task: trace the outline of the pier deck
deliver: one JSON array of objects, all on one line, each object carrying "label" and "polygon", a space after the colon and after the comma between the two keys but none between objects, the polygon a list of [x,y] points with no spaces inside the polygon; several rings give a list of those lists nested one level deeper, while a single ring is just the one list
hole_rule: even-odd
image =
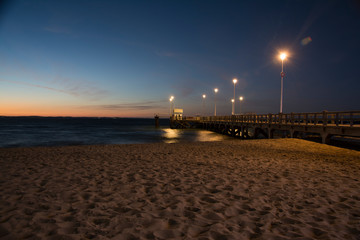
[{"label": "pier deck", "polygon": [[201,128],[217,132],[235,137],[246,138],[257,138],[261,135],[266,138],[274,138],[274,131],[282,132],[284,136],[297,137],[302,134],[313,133],[320,135],[323,143],[328,143],[333,135],[343,136],[360,137],[360,111],[353,111],[331,112],[324,111],[316,113],[300,113],[278,114],[252,114],[225,116],[215,116],[192,118],[185,118],[181,120],[171,119],[170,124],[172,128],[188,128],[187,126],[194,128]]}]

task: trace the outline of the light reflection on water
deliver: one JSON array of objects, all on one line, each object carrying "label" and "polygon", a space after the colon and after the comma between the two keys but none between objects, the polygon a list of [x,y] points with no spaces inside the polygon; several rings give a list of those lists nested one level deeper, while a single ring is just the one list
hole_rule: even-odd
[{"label": "light reflection on water", "polygon": [[209,131],[204,130],[182,129],[178,129],[164,128],[166,129],[162,129],[162,136],[163,142],[168,143],[189,142],[195,142],[214,141],[220,141],[230,139],[230,137],[222,135]]},{"label": "light reflection on water", "polygon": [[182,132],[181,131],[180,129],[173,129],[167,128],[169,129],[163,129],[163,132],[162,137],[164,138],[164,142],[167,143],[176,143],[178,142]]},{"label": "light reflection on water", "polygon": [[229,137],[218,134],[208,131],[199,131],[197,135],[196,141],[221,141],[227,139],[229,139]]}]

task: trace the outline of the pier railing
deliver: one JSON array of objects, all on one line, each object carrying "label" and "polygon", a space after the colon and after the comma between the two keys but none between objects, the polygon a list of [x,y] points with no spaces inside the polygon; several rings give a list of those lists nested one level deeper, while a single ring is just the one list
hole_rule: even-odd
[{"label": "pier railing", "polygon": [[200,117],[200,121],[205,122],[228,122],[245,123],[268,124],[296,125],[313,125],[336,126],[360,127],[360,111],[348,111],[334,112],[322,111],[324,112],[310,113],[298,113],[276,114],[246,114],[242,115],[222,116],[216,116]]}]

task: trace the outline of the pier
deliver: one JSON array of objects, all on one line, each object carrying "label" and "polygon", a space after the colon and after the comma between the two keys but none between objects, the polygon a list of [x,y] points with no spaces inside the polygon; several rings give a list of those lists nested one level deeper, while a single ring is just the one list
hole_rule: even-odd
[{"label": "pier", "polygon": [[322,111],[324,112],[308,113],[269,114],[251,114],[224,116],[214,116],[190,118],[185,118],[178,119],[174,117],[170,118],[170,128],[200,128],[243,139],[258,138],[273,138],[275,133],[284,137],[300,137],[307,134],[316,134],[320,135],[323,143],[329,143],[331,136],[339,136],[360,137],[360,111],[344,111],[334,112]]}]

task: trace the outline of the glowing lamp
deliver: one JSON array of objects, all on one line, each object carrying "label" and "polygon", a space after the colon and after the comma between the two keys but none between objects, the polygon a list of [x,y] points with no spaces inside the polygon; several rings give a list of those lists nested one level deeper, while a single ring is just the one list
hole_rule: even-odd
[{"label": "glowing lamp", "polygon": [[280,59],[283,60],[287,57],[286,53],[281,53],[280,55]]}]

